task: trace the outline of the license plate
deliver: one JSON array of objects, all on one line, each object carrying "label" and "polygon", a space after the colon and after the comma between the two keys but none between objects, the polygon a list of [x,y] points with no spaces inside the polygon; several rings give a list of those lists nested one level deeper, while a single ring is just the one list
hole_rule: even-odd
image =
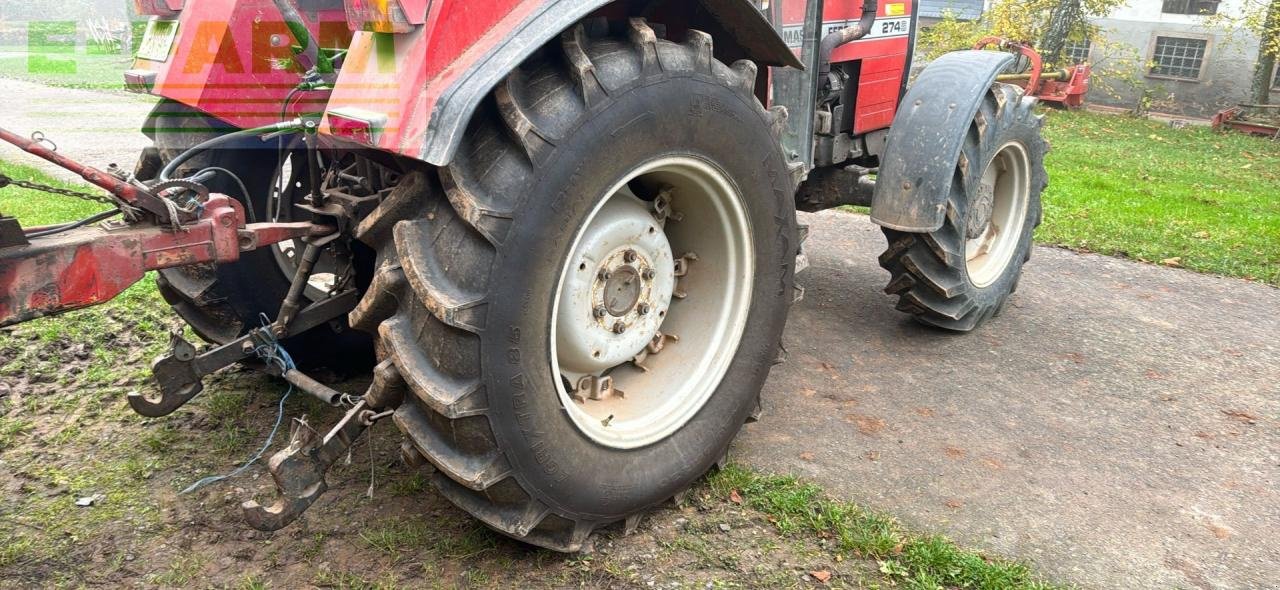
[{"label": "license plate", "polygon": [[137,58],[160,62],[167,61],[178,30],[178,21],[154,19],[149,22],[142,42],[137,52]]}]

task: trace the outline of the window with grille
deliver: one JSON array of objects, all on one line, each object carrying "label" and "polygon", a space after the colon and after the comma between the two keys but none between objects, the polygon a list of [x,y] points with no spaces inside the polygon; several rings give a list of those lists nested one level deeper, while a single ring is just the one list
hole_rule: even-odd
[{"label": "window with grille", "polygon": [[1091,46],[1090,40],[1086,39],[1081,41],[1067,41],[1063,49],[1063,57],[1072,64],[1077,65],[1089,61]]},{"label": "window with grille", "polygon": [[1199,39],[1157,36],[1155,46],[1151,60],[1154,64],[1149,73],[1154,76],[1160,76],[1196,80],[1200,77],[1207,46],[1207,41]]},{"label": "window with grille", "polygon": [[1217,13],[1219,1],[1215,0],[1163,0],[1162,12],[1168,14],[1205,15],[1213,15]]}]

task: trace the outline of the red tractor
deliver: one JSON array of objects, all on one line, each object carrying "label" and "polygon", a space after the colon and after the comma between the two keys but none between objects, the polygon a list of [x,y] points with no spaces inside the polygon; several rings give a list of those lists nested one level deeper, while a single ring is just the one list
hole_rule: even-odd
[{"label": "red tractor", "polygon": [[[135,0],[140,13],[152,15],[127,86],[162,98],[144,127],[154,141],[132,173],[85,168],[9,132],[3,138],[79,171],[111,194],[123,218],[23,229],[12,219],[0,220],[0,322],[6,324],[104,301],[154,268],[164,297],[208,346],[174,338],[171,352],[155,361],[158,397],[130,396],[132,407],[148,417],[168,414],[199,393],[204,375],[255,356],[294,386],[349,411],[325,436],[303,427],[268,464],[281,494],[272,507],[245,502],[249,524],[269,531],[288,525],[325,490],[325,470],[371,424],[389,417],[404,434],[403,460],[429,471],[439,492],[498,532],[557,551],[580,551],[595,529],[618,522],[633,528],[642,512],[680,494],[722,458],[742,424],[758,416],[764,379],[782,356],[781,339],[789,308],[802,292],[793,281],[805,264],[796,212],[863,204],[888,238],[881,260],[899,309],[934,327],[967,332],[998,312],[1015,289],[1041,215],[1040,195],[1047,182],[1036,100],[995,79],[1015,58],[1007,52],[965,51],[942,56],[908,84],[916,24],[916,1],[570,0]],[[372,384],[363,395],[343,394],[307,375],[318,367],[372,368]]]}]

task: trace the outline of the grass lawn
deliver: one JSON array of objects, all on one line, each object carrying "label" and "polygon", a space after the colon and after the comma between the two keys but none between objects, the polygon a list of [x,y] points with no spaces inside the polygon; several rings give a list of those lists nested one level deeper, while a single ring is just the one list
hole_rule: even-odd
[{"label": "grass lawn", "polygon": [[0,47],[0,78],[11,78],[59,87],[123,91],[123,72],[131,67],[133,58],[120,54],[106,54],[87,52],[83,46],[72,51],[56,51],[37,48]]},{"label": "grass lawn", "polygon": [[1206,127],[1175,128],[1151,120],[1084,112],[1048,111],[1045,134],[1053,146],[1046,163],[1051,181],[1043,196],[1045,221],[1036,235],[1038,242],[1265,282],[1280,287],[1280,143],[1234,133],[1217,133]]},{"label": "grass lawn", "polygon": [[[0,211],[6,215],[18,218],[23,226],[36,226],[76,220],[107,210],[110,206],[100,203],[60,196],[14,186],[0,188]],[[30,181],[95,194],[106,194],[84,183],[71,183],[58,180],[30,166],[0,160],[0,172],[16,180]],[[34,156],[23,155],[24,160],[30,161]]]}]

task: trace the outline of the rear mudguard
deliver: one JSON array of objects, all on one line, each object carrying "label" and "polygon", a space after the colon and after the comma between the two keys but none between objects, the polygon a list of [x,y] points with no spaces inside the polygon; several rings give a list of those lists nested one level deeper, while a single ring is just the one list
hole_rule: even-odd
[{"label": "rear mudguard", "polygon": [[[386,121],[373,143],[376,147],[419,159],[435,165],[445,165],[451,160],[472,115],[484,97],[508,74],[535,51],[580,20],[595,13],[646,14],[644,2],[611,2],[607,0],[499,0],[480,7],[464,6],[474,0],[433,1],[426,24],[414,32],[389,38],[367,33],[357,33],[329,103],[330,110],[373,111]],[[763,14],[750,3],[742,0],[698,0],[697,4],[719,24],[727,38],[760,65],[799,66],[798,60]]]},{"label": "rear mudguard", "polygon": [[948,53],[928,65],[906,94],[892,123],[878,173],[871,211],[871,220],[884,227],[901,231],[921,233],[935,231],[943,225],[947,195],[951,188],[964,139],[983,98],[1000,72],[1014,60],[1014,55],[1003,52],[970,50]]}]

